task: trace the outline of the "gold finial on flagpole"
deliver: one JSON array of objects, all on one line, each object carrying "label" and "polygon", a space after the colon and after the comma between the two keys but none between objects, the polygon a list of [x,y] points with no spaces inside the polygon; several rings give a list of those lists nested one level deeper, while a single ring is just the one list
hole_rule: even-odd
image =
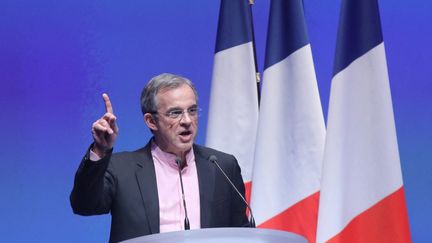
[{"label": "gold finial on flagpole", "polygon": [[249,4],[252,5],[254,4],[254,0],[249,0]]}]

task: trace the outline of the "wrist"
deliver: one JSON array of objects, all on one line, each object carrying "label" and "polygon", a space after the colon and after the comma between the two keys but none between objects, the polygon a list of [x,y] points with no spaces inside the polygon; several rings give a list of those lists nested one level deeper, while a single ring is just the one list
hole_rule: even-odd
[{"label": "wrist", "polygon": [[105,157],[106,155],[112,151],[112,148],[108,148],[100,146],[98,146],[95,142],[91,148],[91,150],[101,158]]}]

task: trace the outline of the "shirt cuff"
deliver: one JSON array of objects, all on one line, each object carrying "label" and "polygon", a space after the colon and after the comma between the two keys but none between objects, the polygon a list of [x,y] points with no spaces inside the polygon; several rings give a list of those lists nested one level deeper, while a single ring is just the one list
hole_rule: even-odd
[{"label": "shirt cuff", "polygon": [[102,158],[94,152],[93,152],[91,148],[89,152],[89,157],[90,161],[93,161],[96,162],[98,161]]}]

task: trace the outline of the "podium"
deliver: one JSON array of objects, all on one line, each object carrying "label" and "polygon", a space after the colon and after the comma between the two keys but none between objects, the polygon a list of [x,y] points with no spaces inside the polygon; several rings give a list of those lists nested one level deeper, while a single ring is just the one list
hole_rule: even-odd
[{"label": "podium", "polygon": [[181,242],[194,243],[217,243],[224,242],[247,243],[278,243],[282,242],[287,243],[307,243],[308,241],[302,236],[292,233],[283,231],[255,228],[208,228],[204,229],[201,229],[154,234],[130,239],[120,243],[148,243],[152,242],[165,243],[177,243]]}]

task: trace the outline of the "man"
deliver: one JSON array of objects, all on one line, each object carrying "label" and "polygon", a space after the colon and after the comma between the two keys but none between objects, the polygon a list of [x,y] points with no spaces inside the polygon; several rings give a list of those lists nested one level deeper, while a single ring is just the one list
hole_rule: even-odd
[{"label": "man", "polygon": [[145,123],[154,135],[145,147],[133,152],[111,153],[119,131],[108,95],[103,94],[106,109],[106,113],[92,125],[93,143],[81,163],[75,176],[74,186],[70,198],[74,213],[85,215],[105,214],[110,212],[112,216],[110,242],[116,242],[149,234],[179,230],[184,229],[185,209],[183,205],[179,173],[180,168],[182,174],[187,213],[191,229],[214,227],[225,227],[248,226],[245,205],[215,165],[208,160],[211,155],[216,156],[222,168],[244,195],[244,186],[237,161],[233,156],[208,148],[193,144],[197,131],[198,114],[197,93],[193,85],[188,79],[172,74],[162,74],[151,79],[141,93],[141,107]]}]

